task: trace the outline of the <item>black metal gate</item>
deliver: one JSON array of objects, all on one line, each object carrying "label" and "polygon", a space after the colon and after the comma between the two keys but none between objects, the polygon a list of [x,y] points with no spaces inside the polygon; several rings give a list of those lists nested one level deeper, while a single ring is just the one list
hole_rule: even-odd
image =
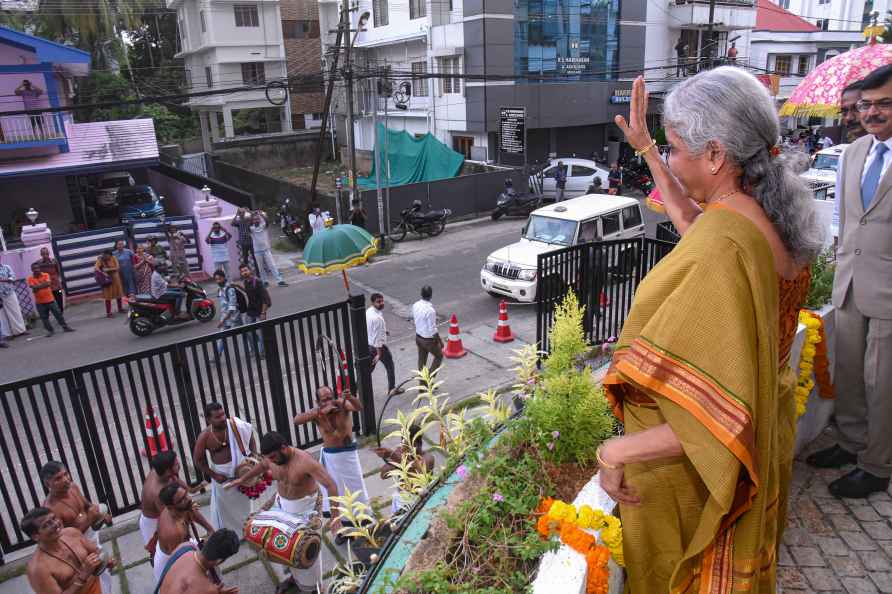
[{"label": "black metal gate", "polygon": [[[147,432],[161,443],[162,437],[180,457],[186,479],[193,485],[200,481],[191,463],[192,446],[204,425],[203,407],[212,401],[221,402],[229,413],[251,422],[259,435],[275,429],[303,449],[321,442],[315,426],[294,427],[292,417],[313,407],[318,386],[334,384],[338,367],[330,353],[318,354],[314,349],[316,338],[323,333],[341,345],[349,362],[348,374],[365,407],[353,420],[365,436],[375,432],[375,417],[365,319],[365,298],[360,295],[339,303],[89,365],[0,386],[0,412],[5,430],[0,435],[0,495],[6,504],[0,510],[0,550],[9,552],[32,544],[18,527],[19,518],[46,499],[36,471],[48,460],[62,460],[90,500],[105,502],[115,516],[139,507],[142,484],[148,471]],[[152,422],[156,414],[161,423],[159,431]]]},{"label": "black metal gate", "polygon": [[571,289],[584,307],[584,328],[587,340],[592,344],[601,344],[619,335],[637,288],[643,277],[674,247],[674,243],[646,238],[582,244],[538,255],[537,274],[537,340],[542,351],[549,352],[548,335],[552,325],[554,308]]}]

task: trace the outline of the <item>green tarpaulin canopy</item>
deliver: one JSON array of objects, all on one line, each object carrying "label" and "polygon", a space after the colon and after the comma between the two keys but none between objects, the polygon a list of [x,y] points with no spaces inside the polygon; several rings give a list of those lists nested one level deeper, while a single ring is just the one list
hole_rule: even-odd
[{"label": "green tarpaulin canopy", "polygon": [[[464,161],[463,155],[449,148],[429,133],[418,139],[404,131],[386,130],[382,124],[378,124],[379,156],[382,165],[381,178],[382,187],[386,186],[385,133],[388,135],[386,144],[390,161],[390,187],[407,184],[451,178],[457,176]],[[358,186],[363,189],[373,189],[377,187],[374,164],[369,177],[358,177]]]}]

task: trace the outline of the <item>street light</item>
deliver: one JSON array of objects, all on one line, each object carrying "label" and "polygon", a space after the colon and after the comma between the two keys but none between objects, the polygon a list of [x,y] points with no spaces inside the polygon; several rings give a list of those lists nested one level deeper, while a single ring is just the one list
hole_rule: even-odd
[{"label": "street light", "polygon": [[204,195],[205,201],[209,201],[212,190],[205,184],[200,190]]},{"label": "street light", "polygon": [[34,225],[38,217],[39,213],[32,207],[25,213],[26,217],[30,220],[31,224]]}]

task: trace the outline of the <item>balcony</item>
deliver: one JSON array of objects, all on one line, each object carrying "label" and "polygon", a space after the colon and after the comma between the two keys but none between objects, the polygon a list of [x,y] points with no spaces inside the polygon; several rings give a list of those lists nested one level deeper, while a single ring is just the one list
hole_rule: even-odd
[{"label": "balcony", "polygon": [[[715,3],[714,20],[715,30],[722,31],[745,29],[750,29],[754,27],[756,22],[756,6],[754,0],[720,0]],[[708,28],[710,7],[709,2],[702,0],[670,0],[669,4],[670,26],[674,28]]]},{"label": "balcony", "polygon": [[24,115],[0,116],[0,150],[63,145],[67,144],[66,136],[61,117],[53,113],[42,113],[34,115]]}]

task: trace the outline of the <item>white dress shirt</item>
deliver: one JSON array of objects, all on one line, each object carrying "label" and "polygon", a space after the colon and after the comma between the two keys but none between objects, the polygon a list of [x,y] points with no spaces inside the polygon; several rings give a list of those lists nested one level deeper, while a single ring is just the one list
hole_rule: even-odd
[{"label": "white dress shirt", "polygon": [[434,307],[430,302],[422,299],[414,303],[412,309],[416,333],[419,336],[423,338],[432,338],[437,335],[436,314]]},{"label": "white dress shirt", "polygon": [[[845,153],[845,150],[840,156],[838,164],[835,190],[832,229],[834,236],[838,236],[839,214],[839,203],[842,189],[840,185],[841,177],[841,173],[843,169]],[[876,157],[876,146],[881,142],[874,138],[863,168],[861,175],[861,179],[862,183],[871,165]],[[887,150],[883,156],[884,160],[880,178],[881,181],[892,163],[892,137],[884,142],[890,150]]]},{"label": "white dress shirt", "polygon": [[382,313],[373,306],[367,307],[366,315],[368,344],[376,348],[380,348],[386,343],[386,323]]}]

